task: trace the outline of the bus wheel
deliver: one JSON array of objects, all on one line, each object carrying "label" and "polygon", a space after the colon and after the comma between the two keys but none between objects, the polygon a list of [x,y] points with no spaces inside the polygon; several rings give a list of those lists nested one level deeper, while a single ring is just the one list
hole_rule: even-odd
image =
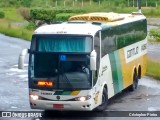
[{"label": "bus wheel", "polygon": [[108,101],[108,94],[106,88],[103,88],[102,100],[102,104],[98,106],[95,110],[98,111],[102,111],[106,110]]},{"label": "bus wheel", "polygon": [[137,89],[138,85],[138,77],[136,73],[134,73],[133,79],[133,83],[130,87],[130,91],[133,91]]}]

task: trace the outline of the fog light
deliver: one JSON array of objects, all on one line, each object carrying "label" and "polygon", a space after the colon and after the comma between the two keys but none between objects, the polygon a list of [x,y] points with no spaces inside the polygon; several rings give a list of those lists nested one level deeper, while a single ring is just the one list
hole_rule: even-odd
[{"label": "fog light", "polygon": [[30,98],[33,100],[38,100],[39,98],[39,96],[37,95],[30,95]]}]

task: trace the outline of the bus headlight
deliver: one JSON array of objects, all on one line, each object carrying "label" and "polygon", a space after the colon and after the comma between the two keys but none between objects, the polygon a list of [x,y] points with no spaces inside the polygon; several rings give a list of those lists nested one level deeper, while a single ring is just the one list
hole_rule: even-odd
[{"label": "bus headlight", "polygon": [[39,96],[37,95],[30,95],[30,98],[33,100],[38,100],[39,98]]},{"label": "bus headlight", "polygon": [[75,98],[76,101],[85,101],[90,99],[92,97],[89,95],[85,96],[83,96]]}]

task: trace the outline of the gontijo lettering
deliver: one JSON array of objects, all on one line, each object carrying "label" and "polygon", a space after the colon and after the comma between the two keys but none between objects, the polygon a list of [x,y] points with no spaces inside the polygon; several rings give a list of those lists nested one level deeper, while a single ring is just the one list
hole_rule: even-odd
[{"label": "gontijo lettering", "polygon": [[127,51],[127,58],[129,58],[133,56],[138,54],[139,52],[139,47],[138,46],[135,48],[133,48]]}]

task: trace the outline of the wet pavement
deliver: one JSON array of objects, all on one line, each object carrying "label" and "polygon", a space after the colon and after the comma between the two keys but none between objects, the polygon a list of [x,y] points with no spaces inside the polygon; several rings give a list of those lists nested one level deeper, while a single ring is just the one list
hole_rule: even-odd
[{"label": "wet pavement", "polygon": [[148,43],[147,47],[148,51],[148,58],[154,60],[159,61],[160,63],[160,43]]},{"label": "wet pavement", "polygon": [[160,27],[160,18],[156,17],[158,18],[149,18],[148,16],[147,21],[148,25],[151,26]]},{"label": "wet pavement", "polygon": [[[0,86],[0,111],[34,111],[30,109],[28,98],[27,68],[27,64],[26,63],[26,68],[23,70],[18,70],[17,68],[17,64],[20,51],[25,48],[29,48],[30,42],[29,42],[15,38],[5,36],[1,34],[0,35],[0,75],[1,79]],[[145,77],[140,80],[138,89],[134,92],[124,91],[113,98],[109,101],[109,103],[108,107],[106,111],[160,111],[160,101],[159,103],[160,97],[160,81],[145,76]],[[156,60],[160,60],[160,53],[158,50],[160,49],[160,45],[158,45],[148,44],[148,52],[149,57],[154,58],[158,59]],[[63,119],[70,119],[72,118],[55,118],[55,117],[51,115],[47,116],[49,117],[37,118],[23,118],[23,120],[42,120]],[[100,120],[117,120],[117,118],[113,117],[98,117],[84,118],[80,118],[74,117],[74,118],[71,119],[81,119]],[[133,119],[140,120],[140,118],[125,118],[121,117],[120,120],[131,120]],[[16,118],[0,118],[0,120],[16,120]],[[152,120],[157,120],[160,118],[152,118]],[[145,118],[144,119],[148,120],[151,118]],[[51,112],[51,114],[55,114],[55,112]],[[59,113],[61,117],[63,114]],[[26,58],[26,62],[27,60],[29,58]],[[84,114],[80,112],[79,114]],[[21,120],[22,118],[17,119]],[[75,113],[70,113],[73,114]]]}]

